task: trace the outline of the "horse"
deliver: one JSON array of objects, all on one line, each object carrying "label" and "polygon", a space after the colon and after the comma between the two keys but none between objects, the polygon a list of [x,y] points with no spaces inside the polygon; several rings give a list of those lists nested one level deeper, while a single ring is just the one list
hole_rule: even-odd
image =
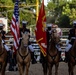
[{"label": "horse", "polygon": [[69,75],[74,75],[74,72],[73,71],[76,64],[76,39],[75,39],[74,43],[71,49],[67,52],[68,64],[68,69]]},{"label": "horse", "polygon": [[[28,48],[29,36],[29,34],[27,33],[22,33],[22,37],[21,44],[19,50],[17,50],[17,60],[18,68],[20,75],[28,75],[30,64],[31,60],[31,56],[30,52]],[[26,67],[26,68],[25,69],[25,67]]]},{"label": "horse", "polygon": [[55,66],[55,75],[58,75],[58,70],[60,58],[60,52],[58,50],[57,45],[60,44],[60,37],[57,33],[56,29],[53,29],[51,32],[49,43],[49,46],[47,52],[47,59],[48,71],[48,75],[52,75],[52,70],[54,64]]},{"label": "horse", "polygon": [[2,38],[0,36],[0,75],[5,75],[5,72],[7,64],[7,52],[4,47],[2,43]]}]

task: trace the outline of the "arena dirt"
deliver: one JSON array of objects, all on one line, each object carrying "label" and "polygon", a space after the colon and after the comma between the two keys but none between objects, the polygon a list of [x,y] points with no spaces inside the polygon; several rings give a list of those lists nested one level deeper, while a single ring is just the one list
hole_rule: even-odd
[{"label": "arena dirt", "polygon": [[[29,75],[43,75],[42,67],[43,66],[39,63],[35,64],[31,64],[29,70]],[[69,75],[68,72],[68,67],[67,63],[61,62],[60,61],[58,72],[59,74],[57,75]],[[5,75],[19,75],[19,72],[17,71],[8,71],[6,68],[6,72]],[[52,69],[53,75],[56,75],[54,74],[55,72],[55,67],[53,67],[53,71]],[[76,73],[76,68],[75,66],[74,73],[75,75]],[[7,66],[7,68],[8,68],[8,67]]]}]

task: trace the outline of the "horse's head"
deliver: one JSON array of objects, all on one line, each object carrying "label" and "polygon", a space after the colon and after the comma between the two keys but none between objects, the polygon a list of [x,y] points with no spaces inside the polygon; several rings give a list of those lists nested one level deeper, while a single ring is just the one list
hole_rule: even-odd
[{"label": "horse's head", "polygon": [[57,44],[60,40],[60,38],[58,34],[57,33],[56,29],[52,29],[50,37],[50,40]]},{"label": "horse's head", "polygon": [[21,44],[25,47],[29,46],[28,45],[29,39],[29,34],[27,33],[22,33],[22,40]]}]

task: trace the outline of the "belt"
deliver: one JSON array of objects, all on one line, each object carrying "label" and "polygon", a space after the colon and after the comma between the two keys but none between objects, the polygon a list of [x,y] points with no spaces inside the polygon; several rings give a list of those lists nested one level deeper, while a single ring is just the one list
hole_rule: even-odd
[{"label": "belt", "polygon": [[76,37],[71,37],[71,39],[76,39]]}]

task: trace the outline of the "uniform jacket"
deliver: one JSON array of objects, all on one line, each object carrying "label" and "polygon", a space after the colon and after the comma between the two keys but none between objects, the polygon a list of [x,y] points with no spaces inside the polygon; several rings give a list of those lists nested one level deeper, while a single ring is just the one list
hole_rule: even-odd
[{"label": "uniform jacket", "polygon": [[73,27],[71,30],[70,28],[68,39],[71,41],[69,43],[73,45],[74,41],[76,37],[75,30]]}]

